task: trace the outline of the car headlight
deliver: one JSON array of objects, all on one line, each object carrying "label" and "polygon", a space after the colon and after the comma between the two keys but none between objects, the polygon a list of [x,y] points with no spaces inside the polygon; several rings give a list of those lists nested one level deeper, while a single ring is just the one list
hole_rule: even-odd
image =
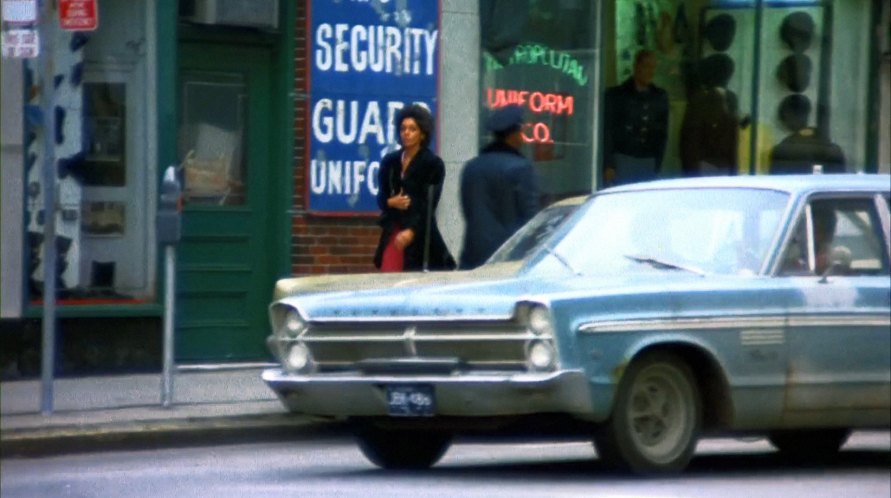
[{"label": "car headlight", "polygon": [[530,370],[537,371],[545,371],[553,369],[556,364],[556,352],[552,343],[548,341],[542,341],[536,340],[529,343],[527,347],[527,360]]},{"label": "car headlight", "polygon": [[528,315],[528,328],[535,334],[541,336],[553,336],[553,327],[549,311],[543,306],[536,306],[531,308]]},{"label": "car headlight", "polygon": [[288,368],[293,371],[298,372],[306,371],[310,369],[313,361],[310,353],[308,349],[304,344],[297,343],[292,345],[291,345],[285,358],[285,362]]},{"label": "car headlight", "polygon": [[292,337],[298,336],[305,328],[305,323],[297,310],[291,309],[285,314],[284,327],[286,332]]}]

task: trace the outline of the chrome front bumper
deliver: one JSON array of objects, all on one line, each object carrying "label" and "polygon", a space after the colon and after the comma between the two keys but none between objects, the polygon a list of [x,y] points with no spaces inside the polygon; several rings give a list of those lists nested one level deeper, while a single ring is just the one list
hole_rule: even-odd
[{"label": "chrome front bumper", "polygon": [[278,368],[263,371],[262,378],[279,397],[289,411],[300,414],[343,417],[356,416],[384,416],[388,414],[386,385],[424,384],[433,386],[437,416],[466,416],[470,417],[524,415],[540,413],[566,413],[584,417],[592,413],[592,400],[587,379],[581,370],[568,370],[546,373],[478,373],[463,375],[414,375],[410,376],[337,374],[293,375]]}]

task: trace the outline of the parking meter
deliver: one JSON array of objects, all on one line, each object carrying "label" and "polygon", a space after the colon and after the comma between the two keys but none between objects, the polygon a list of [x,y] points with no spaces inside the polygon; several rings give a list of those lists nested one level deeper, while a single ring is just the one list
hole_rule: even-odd
[{"label": "parking meter", "polygon": [[156,221],[158,242],[161,244],[174,244],[178,243],[181,237],[181,224],[182,190],[180,183],[178,179],[175,166],[169,166],[165,171],[160,190],[160,197]]},{"label": "parking meter", "polygon": [[181,230],[182,190],[175,166],[169,166],[165,171],[161,186],[156,222],[158,243],[164,245],[165,263],[164,319],[163,342],[163,364],[161,384],[161,398],[162,406],[166,408],[171,407],[173,396],[174,348],[174,324],[175,306],[176,250],[175,246],[181,239]]}]

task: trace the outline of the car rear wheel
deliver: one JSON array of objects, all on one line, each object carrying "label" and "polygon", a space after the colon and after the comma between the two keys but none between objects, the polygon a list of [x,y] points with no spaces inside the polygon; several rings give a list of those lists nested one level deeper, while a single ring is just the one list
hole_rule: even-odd
[{"label": "car rear wheel", "polygon": [[699,392],[690,368],[675,355],[667,353],[651,353],[633,362],[628,368],[620,381],[613,412],[609,420],[595,434],[594,443],[599,456],[610,466],[643,474],[679,472],[686,467],[695,449],[701,424],[701,402]]},{"label": "car rear wheel", "polygon": [[772,445],[778,449],[781,454],[799,460],[817,460],[829,458],[837,454],[850,435],[850,431],[846,429],[824,429],[820,430],[779,431],[771,433],[768,438]]},{"label": "car rear wheel", "polygon": [[360,450],[367,459],[379,467],[390,469],[421,469],[428,468],[440,460],[451,444],[451,434],[442,432],[377,427],[373,425],[363,425],[356,428],[355,433]]}]

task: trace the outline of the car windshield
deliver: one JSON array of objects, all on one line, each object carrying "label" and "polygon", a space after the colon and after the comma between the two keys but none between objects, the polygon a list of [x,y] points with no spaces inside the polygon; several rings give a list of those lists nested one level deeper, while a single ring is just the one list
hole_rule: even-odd
[{"label": "car windshield", "polygon": [[578,208],[581,202],[571,204],[560,204],[551,206],[542,210],[504,243],[491,257],[488,261],[490,263],[518,261],[523,259],[555,230],[558,225],[565,220],[567,216]]},{"label": "car windshield", "polygon": [[754,275],[760,273],[769,249],[778,236],[781,219],[789,201],[789,194],[761,189],[698,188],[617,192],[598,195],[579,208],[578,212],[552,233],[539,250],[529,254],[529,266],[533,272],[562,271],[585,275],[611,275],[631,272],[672,271],[703,275],[710,274]]}]

